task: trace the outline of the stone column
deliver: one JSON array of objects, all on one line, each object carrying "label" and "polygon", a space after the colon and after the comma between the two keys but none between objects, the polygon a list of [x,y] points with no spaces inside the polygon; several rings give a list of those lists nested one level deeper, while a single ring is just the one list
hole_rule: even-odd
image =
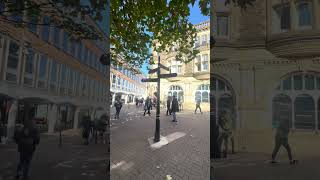
[{"label": "stone column", "polygon": [[52,104],[50,108],[50,110],[48,114],[48,133],[54,133],[54,129],[57,121],[58,116],[56,115],[58,115],[57,112],[58,114],[57,110],[57,106],[56,104]]},{"label": "stone column", "polygon": [[15,127],[17,114],[18,110],[18,101],[16,100],[14,100],[10,108],[8,116],[7,132],[7,136],[9,139],[13,138],[14,134]]},{"label": "stone column", "polygon": [[80,108],[78,107],[76,107],[74,118],[74,124],[73,129],[78,129],[79,124],[79,120]]}]

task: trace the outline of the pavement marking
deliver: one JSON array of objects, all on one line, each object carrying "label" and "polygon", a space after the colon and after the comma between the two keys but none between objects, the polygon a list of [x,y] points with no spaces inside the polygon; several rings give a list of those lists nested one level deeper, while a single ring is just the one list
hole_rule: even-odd
[{"label": "pavement marking", "polygon": [[73,166],[67,164],[74,162],[72,161],[66,161],[64,162],[59,163],[53,168],[61,167],[72,168]]},{"label": "pavement marking", "polygon": [[131,162],[127,163],[126,161],[120,161],[119,163],[115,164],[114,163],[111,167],[111,171],[112,170],[120,168],[122,171],[126,171],[135,165],[133,164],[135,163]]},{"label": "pavement marking", "polygon": [[185,136],[186,136],[186,133],[182,132],[177,132],[170,134],[165,137],[161,136],[160,137],[160,141],[156,143],[154,143],[154,139],[153,137],[149,138],[148,137],[148,141],[150,145],[150,146],[153,150],[158,149],[176,140]]},{"label": "pavement marking", "polygon": [[115,164],[114,163],[111,167],[111,171],[112,170],[119,167],[127,162],[123,161],[120,161],[119,163]]}]

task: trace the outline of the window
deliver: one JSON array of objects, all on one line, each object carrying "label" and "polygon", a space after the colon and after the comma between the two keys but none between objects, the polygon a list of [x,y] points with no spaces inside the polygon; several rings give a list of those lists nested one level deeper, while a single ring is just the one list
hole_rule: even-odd
[{"label": "window", "polygon": [[201,57],[199,54],[196,58],[195,64],[196,68],[196,71],[201,71]]},{"label": "window", "polygon": [[[183,102],[184,98],[183,94],[183,90],[180,86],[172,85],[174,86],[170,86],[168,93],[168,96],[174,96],[178,99],[176,100]],[[136,88],[137,90],[137,87]]]},{"label": "window", "polygon": [[207,35],[202,35],[202,43],[201,41],[202,46],[205,46],[207,43]]},{"label": "window", "polygon": [[30,31],[34,33],[37,33],[37,28],[38,18],[36,16],[32,16],[32,18],[31,16],[29,20],[30,22],[27,26]]},{"label": "window", "polygon": [[195,40],[195,47],[199,47],[200,43],[200,37],[198,35]]},{"label": "window", "polygon": [[302,77],[302,75],[296,75],[293,77],[294,81],[294,90],[302,90],[303,86]]},{"label": "window", "polygon": [[277,19],[280,24],[279,23],[280,31],[285,31],[290,29],[291,23],[290,7],[289,4],[285,4],[287,5],[283,5],[275,7],[275,10],[277,15]]},{"label": "window", "polygon": [[[49,32],[50,34],[49,30],[50,31],[49,27],[50,27],[49,25],[46,25],[42,26],[42,39],[45,41],[49,41]],[[43,20],[43,24],[50,24],[50,18],[48,16],[44,16]]]},{"label": "window", "polygon": [[202,63],[201,61],[202,67],[202,71],[208,71],[208,55],[206,54],[205,53],[202,57]]},{"label": "window", "polygon": [[220,37],[225,37],[229,35],[229,17],[225,15],[223,15],[217,14],[217,36]]},{"label": "window", "polygon": [[39,77],[38,86],[39,88],[43,88],[47,87],[45,86],[47,67],[47,56],[44,54],[42,54],[40,58],[39,67],[39,73],[38,77]]},{"label": "window", "polygon": [[9,52],[7,66],[6,80],[14,82],[18,81],[17,80],[17,75],[16,75],[18,70],[19,60],[19,52],[20,48],[18,44],[16,42],[10,41],[9,50]]},{"label": "window", "polygon": [[82,54],[83,48],[83,44],[80,40],[78,43],[78,49],[77,56],[78,54],[77,58],[81,61],[82,61]]},{"label": "window", "polygon": [[51,64],[50,79],[50,83],[54,83],[54,86],[57,82],[57,66],[58,66],[57,62],[53,60]]},{"label": "window", "polygon": [[305,85],[305,89],[308,90],[314,90],[315,86],[315,80],[314,76],[310,74],[307,74],[303,77],[305,77],[305,81],[304,79]]},{"label": "window", "polygon": [[60,82],[59,80],[60,88],[60,93],[63,94],[65,93],[66,83],[66,65],[62,64],[61,63],[60,70]]},{"label": "window", "polygon": [[291,90],[292,88],[291,89],[292,85],[292,77],[291,76],[289,77],[283,81],[283,90]]},{"label": "window", "polygon": [[63,39],[63,48],[64,52],[68,52],[68,41],[69,37],[67,32],[65,31],[64,30]]},{"label": "window", "polygon": [[209,92],[210,94],[209,86],[208,84],[204,85],[205,84],[201,85],[200,85],[196,91],[195,96],[195,101],[199,100],[198,99],[202,102],[209,102]]},{"label": "window", "polygon": [[77,55],[76,54],[76,41],[74,39],[70,39],[69,43],[70,41],[70,54],[73,56]]},{"label": "window", "polygon": [[299,20],[299,26],[311,26],[312,22],[312,7],[311,2],[305,1],[300,1],[302,2],[298,2],[297,7],[298,14]]},{"label": "window", "polygon": [[0,15],[2,11],[3,12],[5,9],[5,3],[2,1],[0,1]]},{"label": "window", "polygon": [[73,91],[74,81],[74,71],[71,69],[69,69],[69,83],[68,81],[69,88],[68,93],[69,95],[73,95]]},{"label": "window", "polygon": [[27,85],[32,86],[33,84],[34,64],[35,66],[34,61],[35,54],[33,50],[29,49],[26,55],[25,64],[25,69],[24,80],[24,84]]},{"label": "window", "polygon": [[60,28],[59,28],[55,26],[54,28],[53,35],[53,44],[56,46],[54,47],[60,48],[60,32],[61,32]]}]

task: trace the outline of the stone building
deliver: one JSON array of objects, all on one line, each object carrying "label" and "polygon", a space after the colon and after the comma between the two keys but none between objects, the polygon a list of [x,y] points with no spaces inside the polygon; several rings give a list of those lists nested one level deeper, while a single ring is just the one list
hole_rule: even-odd
[{"label": "stone building", "polygon": [[[165,102],[168,96],[176,95],[176,96],[182,103],[183,108],[191,109],[195,109],[195,102],[198,97],[201,101],[203,110],[209,110],[209,97],[210,89],[209,91],[210,75],[209,60],[210,54],[209,52],[210,22],[206,21],[195,25],[197,32],[197,36],[194,48],[198,48],[200,52],[197,56],[196,59],[186,64],[175,60],[176,51],[174,46],[167,52],[160,52],[161,65],[162,64],[170,68],[170,72],[166,71],[160,73],[176,73],[179,75],[176,77],[161,79],[161,85],[160,100]],[[157,57],[156,52],[153,52],[153,56]],[[156,68],[158,65],[154,65],[150,68]],[[153,84],[156,86],[156,83]]]},{"label": "stone building", "polygon": [[141,72],[139,73],[134,72],[130,67],[116,65],[112,65],[110,69],[110,91],[112,99],[112,105],[115,100],[115,98],[118,94],[123,100],[125,104],[134,103],[136,97],[137,98],[145,98],[146,94],[147,86],[145,83],[141,82],[141,79],[145,78],[145,77]]},{"label": "stone building", "polygon": [[[320,2],[316,0],[257,0],[253,7],[249,6],[245,12],[232,5],[225,6],[223,0],[214,0],[212,24],[211,30],[215,37],[216,43],[211,58],[211,76],[216,83],[211,90],[212,94],[212,105],[214,105],[213,117],[216,121],[222,109],[228,109],[233,117],[234,126],[239,133],[238,139],[239,147],[259,151],[271,151],[273,139],[272,131],[281,119],[289,119],[296,141],[291,143],[298,145],[303,133],[310,141],[310,145],[316,142],[311,140],[316,137],[320,127],[320,52]],[[303,151],[303,146],[298,146],[295,151]]]},{"label": "stone building", "polygon": [[[95,26],[102,34],[106,34],[103,41],[95,41],[87,40],[77,41],[70,38],[67,32],[54,26],[44,26],[31,24],[24,28],[15,26],[0,19],[0,107],[1,111],[0,115],[1,125],[5,127],[2,135],[12,137],[16,125],[21,124],[26,120],[24,116],[25,102],[31,105],[31,115],[35,120],[42,132],[47,132],[52,133],[59,129],[76,129],[80,127],[80,121],[84,115],[89,115],[92,119],[106,112],[107,102],[106,94],[107,90],[107,84],[109,79],[106,67],[100,63],[99,58],[107,49],[106,45],[108,44],[106,27],[102,27],[89,19],[88,23]],[[41,24],[46,24],[50,22],[49,16],[44,15],[37,21]],[[14,17],[23,19],[27,17]]]}]

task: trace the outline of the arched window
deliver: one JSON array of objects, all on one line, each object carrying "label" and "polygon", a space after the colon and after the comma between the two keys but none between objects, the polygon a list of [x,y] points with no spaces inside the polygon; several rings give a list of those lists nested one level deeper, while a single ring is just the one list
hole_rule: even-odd
[{"label": "arched window", "polygon": [[295,127],[298,129],[315,129],[315,106],[313,98],[309,95],[305,94],[297,96],[294,103],[295,115]]},{"label": "arched window", "polygon": [[292,127],[292,102],[290,97],[281,93],[273,98],[273,111],[272,116],[273,114],[272,120],[272,124],[273,128],[279,127],[278,126],[280,121],[284,120],[288,120],[290,123],[290,127]]},{"label": "arched window", "polygon": [[198,99],[202,102],[209,102],[209,98],[210,88],[208,84],[203,84],[199,86],[195,93],[195,101],[199,100]]},{"label": "arched window", "polygon": [[227,111],[228,115],[232,120],[233,127],[236,127],[236,118],[237,120],[236,113],[237,115],[235,106],[236,108],[235,96],[229,83],[225,80],[219,77],[212,76],[214,77],[211,77],[210,86],[210,99],[211,97],[210,107],[213,118],[217,121],[220,115],[221,111]]},{"label": "arched window", "polygon": [[178,100],[178,101],[182,101],[182,103],[184,99],[183,96],[183,90],[180,86],[174,85],[172,87],[171,85],[168,92],[168,96],[176,96]]},{"label": "arched window", "polygon": [[[277,93],[282,95],[278,95],[274,97],[272,106],[273,112],[273,118],[272,122],[274,128],[280,120],[284,119],[288,119],[293,122],[292,127],[298,129],[315,130],[320,127],[319,122],[319,117],[317,120],[315,115],[319,115],[319,109],[320,108],[316,109],[316,103],[320,104],[319,99],[318,102],[314,99],[314,96],[320,97],[320,79],[320,73],[312,72],[298,72],[285,77],[279,84],[276,89]],[[315,126],[318,122],[318,127]]]}]

